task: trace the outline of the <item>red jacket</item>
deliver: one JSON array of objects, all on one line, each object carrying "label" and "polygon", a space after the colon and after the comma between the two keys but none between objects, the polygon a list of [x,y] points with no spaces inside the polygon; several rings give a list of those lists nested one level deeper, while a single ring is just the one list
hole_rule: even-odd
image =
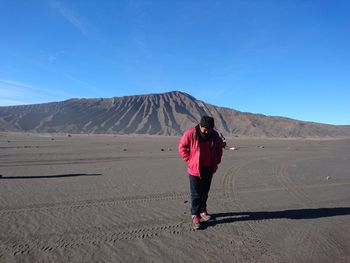
[{"label": "red jacket", "polygon": [[[199,167],[200,158],[199,129],[199,125],[198,125],[188,130],[187,130],[179,141],[178,150],[183,159],[188,165],[188,173],[194,176],[200,176]],[[221,160],[222,155],[223,151],[222,145],[222,141],[218,133],[213,130],[212,140],[211,147],[211,155],[212,161],[213,173],[215,173]]]}]

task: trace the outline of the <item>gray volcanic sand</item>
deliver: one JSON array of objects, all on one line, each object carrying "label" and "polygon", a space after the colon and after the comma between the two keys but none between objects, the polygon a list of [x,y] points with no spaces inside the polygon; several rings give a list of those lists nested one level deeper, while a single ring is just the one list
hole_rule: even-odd
[{"label": "gray volcanic sand", "polygon": [[0,137],[0,236],[0,262],[299,262],[350,262],[350,140],[286,140],[230,138],[227,145],[240,148],[236,151],[225,150],[222,163],[214,176],[207,209],[217,218],[204,226],[204,231],[191,231],[187,167],[177,152],[178,137],[73,135],[72,137],[63,136],[2,133]]}]

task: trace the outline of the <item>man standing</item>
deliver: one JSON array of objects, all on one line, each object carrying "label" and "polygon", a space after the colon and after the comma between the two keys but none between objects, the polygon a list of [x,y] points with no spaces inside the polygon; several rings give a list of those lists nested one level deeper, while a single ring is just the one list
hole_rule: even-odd
[{"label": "man standing", "polygon": [[184,161],[187,163],[190,183],[191,203],[191,209],[193,229],[197,230],[201,228],[201,223],[210,220],[210,216],[207,211],[207,203],[208,195],[213,175],[216,171],[221,160],[222,154],[222,141],[218,133],[214,129],[214,119],[209,116],[203,116],[199,124],[192,128],[186,131],[180,140],[178,150]]}]

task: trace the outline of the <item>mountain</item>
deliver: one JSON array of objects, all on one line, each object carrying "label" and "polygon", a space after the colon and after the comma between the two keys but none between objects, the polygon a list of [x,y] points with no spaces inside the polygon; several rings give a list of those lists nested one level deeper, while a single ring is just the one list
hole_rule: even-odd
[{"label": "mountain", "polygon": [[203,114],[208,114],[215,118],[216,129],[228,136],[281,137],[350,137],[350,126],[339,126],[300,121],[281,117],[276,117],[240,112],[232,109],[215,106],[196,99],[188,94],[177,91],[167,93],[95,99],[71,99],[65,101],[31,105],[0,107],[0,131],[55,133],[87,133],[110,134],[139,134],[162,135],[181,135],[186,129],[195,125]]}]

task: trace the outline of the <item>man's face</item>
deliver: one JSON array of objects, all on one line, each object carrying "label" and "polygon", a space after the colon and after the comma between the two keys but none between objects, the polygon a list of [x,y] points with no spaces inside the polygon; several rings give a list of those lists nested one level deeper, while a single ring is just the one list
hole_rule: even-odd
[{"label": "man's face", "polygon": [[205,136],[209,136],[211,134],[212,130],[212,129],[202,126],[200,126],[200,130],[201,134],[203,134]]}]

